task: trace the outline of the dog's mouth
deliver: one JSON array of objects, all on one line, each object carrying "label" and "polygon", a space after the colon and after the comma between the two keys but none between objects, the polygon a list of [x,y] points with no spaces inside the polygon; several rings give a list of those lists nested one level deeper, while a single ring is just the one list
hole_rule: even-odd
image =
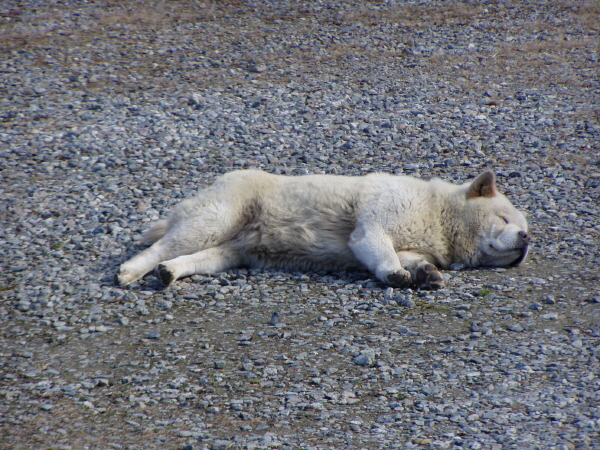
[{"label": "dog's mouth", "polygon": [[525,244],[521,250],[521,254],[519,256],[514,262],[509,265],[509,267],[515,267],[520,265],[525,259],[528,253],[529,248],[529,244]]}]

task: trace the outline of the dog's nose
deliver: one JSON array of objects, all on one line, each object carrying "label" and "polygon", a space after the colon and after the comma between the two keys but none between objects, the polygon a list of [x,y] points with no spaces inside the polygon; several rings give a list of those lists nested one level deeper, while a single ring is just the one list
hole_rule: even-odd
[{"label": "dog's nose", "polygon": [[519,231],[519,235],[525,244],[529,243],[530,239],[530,237],[527,232],[523,231]]}]

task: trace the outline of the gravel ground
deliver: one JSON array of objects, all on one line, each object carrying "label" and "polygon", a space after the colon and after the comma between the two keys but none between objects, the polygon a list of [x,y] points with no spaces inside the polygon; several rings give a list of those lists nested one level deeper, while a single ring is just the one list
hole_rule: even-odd
[{"label": "gravel ground", "polygon": [[[62,1],[3,1],[0,7],[0,248],[0,447],[14,449],[410,449],[600,449],[600,221],[600,63],[599,2],[531,1],[324,2]],[[294,273],[237,270],[213,276],[192,276],[164,290],[152,275],[124,289],[112,283],[118,266],[140,250],[140,233],[182,199],[231,169],[256,168],[283,174],[325,173],[358,174],[380,171],[461,182],[490,167],[497,172],[501,188],[529,218],[533,242],[532,255],[520,269],[447,271],[448,287],[435,293],[386,288],[366,273]]]}]

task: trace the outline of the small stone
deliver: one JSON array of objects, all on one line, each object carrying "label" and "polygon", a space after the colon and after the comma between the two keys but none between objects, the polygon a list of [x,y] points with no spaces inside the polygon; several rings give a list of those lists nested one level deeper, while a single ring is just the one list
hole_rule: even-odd
[{"label": "small stone", "polygon": [[556,301],[554,297],[550,295],[547,295],[542,298],[542,303],[550,305],[552,305],[556,303]]},{"label": "small stone", "polygon": [[362,354],[354,358],[353,362],[357,365],[362,366],[371,366],[374,364],[374,360],[371,356]]},{"label": "small stone", "polygon": [[233,446],[234,442],[227,440],[216,440],[212,443],[211,450],[225,450],[229,449]]},{"label": "small stone", "polygon": [[516,368],[520,370],[531,370],[530,366],[522,362],[520,362],[516,364],[515,367]]},{"label": "small stone", "polygon": [[120,325],[124,325],[125,326],[129,324],[129,319],[125,317],[120,317],[116,319],[115,322],[116,323]]},{"label": "small stone", "polygon": [[189,100],[190,105],[192,105],[201,104],[203,100],[202,95],[199,93],[195,92],[191,94],[190,93]]},{"label": "small stone", "polygon": [[546,313],[548,314],[543,314],[541,317],[546,320],[557,320],[558,318],[558,314],[556,313]]},{"label": "small stone", "polygon": [[95,381],[97,381],[97,386],[100,387],[105,387],[110,385],[110,383],[108,379],[104,378],[99,378]]},{"label": "small stone", "polygon": [[223,369],[225,366],[225,361],[223,360],[215,360],[213,364],[215,369]]},{"label": "small stone", "polygon": [[147,334],[146,334],[145,338],[148,339],[159,339],[160,337],[160,335],[158,331],[153,331]]},{"label": "small stone", "polygon": [[169,310],[172,308],[173,304],[174,303],[168,300],[160,300],[156,302],[156,306],[162,309]]},{"label": "small stone", "polygon": [[572,340],[571,344],[573,347],[578,348],[582,348],[583,346],[583,341],[581,339],[577,339],[573,341]]},{"label": "small stone", "polygon": [[522,326],[518,324],[509,324],[508,326],[507,324],[507,329],[514,332],[521,332],[524,330]]},{"label": "small stone", "polygon": [[250,64],[248,67],[248,72],[253,73],[262,73],[266,71],[267,70],[267,66],[265,64],[259,63],[257,64]]},{"label": "small stone", "polygon": [[400,306],[408,308],[412,308],[415,307],[415,303],[413,300],[406,298],[407,299],[403,299],[399,304]]},{"label": "small stone", "polygon": [[459,271],[464,269],[465,267],[466,266],[462,263],[454,263],[450,265],[450,270],[455,271]]}]

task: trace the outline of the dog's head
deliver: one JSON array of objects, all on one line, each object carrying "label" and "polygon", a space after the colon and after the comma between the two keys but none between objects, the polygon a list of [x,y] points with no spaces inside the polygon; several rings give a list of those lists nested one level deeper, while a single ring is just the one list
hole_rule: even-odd
[{"label": "dog's head", "polygon": [[523,262],[528,253],[530,237],[527,231],[527,222],[524,215],[514,207],[506,197],[497,190],[495,173],[486,170],[467,186],[466,196],[471,226],[476,235],[476,255],[472,261],[473,265],[492,266],[498,267],[519,265]]}]

